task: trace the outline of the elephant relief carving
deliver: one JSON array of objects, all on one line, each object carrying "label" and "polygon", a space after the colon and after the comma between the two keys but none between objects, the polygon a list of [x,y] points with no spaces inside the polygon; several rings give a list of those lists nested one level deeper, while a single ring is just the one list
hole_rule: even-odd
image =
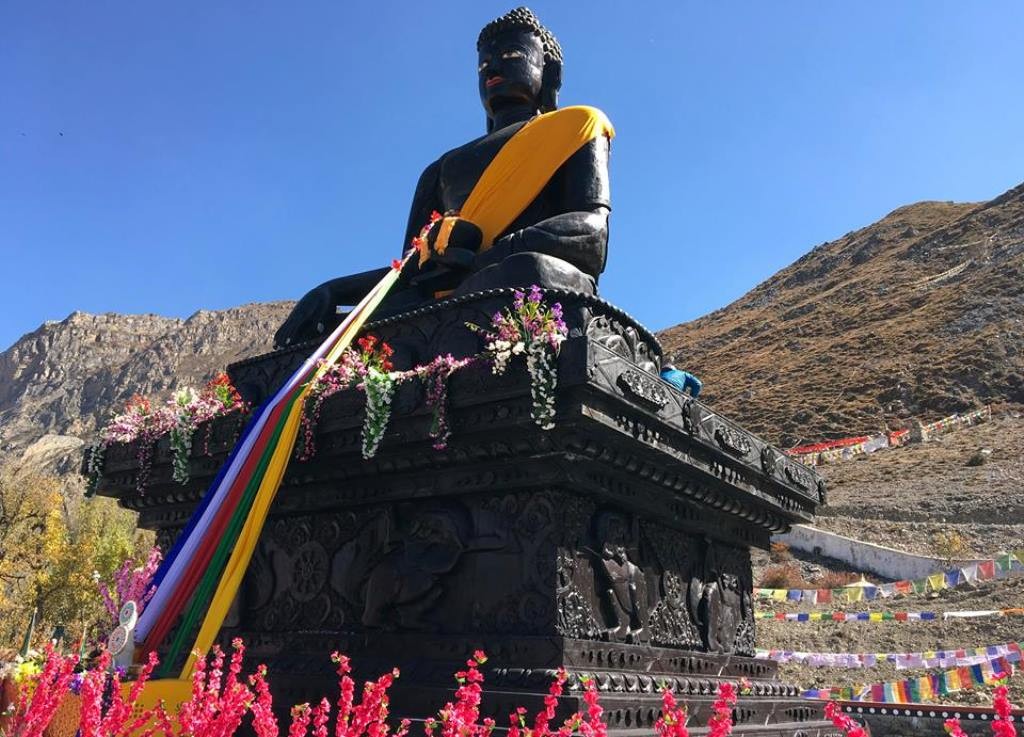
[{"label": "elephant relief carving", "polygon": [[427,616],[445,593],[444,581],[467,552],[499,549],[506,544],[502,531],[492,526],[482,534],[474,535],[472,518],[466,508],[454,503],[425,505],[403,504],[371,519],[357,536],[340,547],[332,562],[332,586],[358,611],[360,623],[369,628],[432,630],[438,626]]}]

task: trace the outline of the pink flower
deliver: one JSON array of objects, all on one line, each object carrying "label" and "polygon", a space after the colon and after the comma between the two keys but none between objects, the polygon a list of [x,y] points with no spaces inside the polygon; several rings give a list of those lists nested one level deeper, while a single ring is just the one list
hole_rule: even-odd
[{"label": "pink flower", "polygon": [[951,718],[944,721],[944,730],[952,737],[967,737],[960,724],[959,718]]},{"label": "pink flower", "polygon": [[830,719],[836,727],[842,730],[847,737],[866,737],[866,732],[862,726],[851,717],[843,713],[842,709],[835,701],[830,701],[825,707],[825,716]]},{"label": "pink flower", "polygon": [[734,686],[726,682],[721,682],[718,687],[718,698],[713,702],[712,709],[713,713],[708,722],[708,737],[725,737],[732,733],[733,722],[732,717],[732,707],[736,704],[737,698]]},{"label": "pink flower", "polygon": [[655,731],[658,737],[688,737],[689,733],[685,725],[688,716],[686,706],[678,707],[674,694],[666,687],[662,687],[662,715],[655,723]]},{"label": "pink flower", "polygon": [[994,698],[993,705],[998,718],[991,723],[993,734],[997,737],[1016,737],[1017,733],[1015,726],[1010,720],[1013,706],[1008,699],[1008,687],[1005,685],[999,685],[994,690]]},{"label": "pink flower", "polygon": [[131,558],[125,560],[115,574],[114,591],[112,593],[106,583],[99,583],[98,588],[111,619],[110,626],[117,626],[120,609],[128,601],[135,601],[137,608],[137,612],[140,616],[146,605],[155,593],[156,588],[152,584],[152,580],[162,561],[162,553],[157,546],[150,550],[144,563],[140,566]]}]

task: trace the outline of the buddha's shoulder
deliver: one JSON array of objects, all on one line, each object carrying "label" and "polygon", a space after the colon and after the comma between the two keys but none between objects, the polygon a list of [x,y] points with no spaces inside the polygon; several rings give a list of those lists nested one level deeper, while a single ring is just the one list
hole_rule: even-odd
[{"label": "buddha's shoulder", "polygon": [[443,168],[447,162],[457,161],[467,156],[475,158],[488,153],[494,153],[504,145],[517,131],[523,127],[524,123],[517,123],[501,129],[489,132],[451,149],[447,151],[431,164],[431,167]]}]

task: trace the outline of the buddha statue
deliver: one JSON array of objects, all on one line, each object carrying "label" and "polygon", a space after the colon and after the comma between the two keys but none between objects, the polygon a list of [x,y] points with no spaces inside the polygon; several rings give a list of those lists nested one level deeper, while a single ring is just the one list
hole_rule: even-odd
[{"label": "buddha statue", "polygon": [[[499,287],[525,287],[532,284],[594,294],[606,260],[610,206],[608,162],[612,129],[602,112],[589,107],[556,108],[562,77],[562,52],[557,40],[529,9],[518,8],[484,26],[477,41],[479,94],[486,114],[486,134],[444,154],[424,170],[415,189],[402,252],[415,242],[419,251],[406,262],[400,280],[376,313],[380,316],[400,312],[446,296],[456,296]],[[338,323],[338,306],[356,304],[388,270],[384,269],[333,279],[305,294],[274,338],[278,347],[321,337]],[[434,216],[435,220],[424,238],[417,237]]]}]

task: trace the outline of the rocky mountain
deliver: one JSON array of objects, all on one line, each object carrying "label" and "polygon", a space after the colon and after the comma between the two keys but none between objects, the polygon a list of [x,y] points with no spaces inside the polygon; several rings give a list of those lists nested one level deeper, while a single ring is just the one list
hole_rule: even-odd
[{"label": "rocky mountain", "polygon": [[293,305],[289,302],[246,305],[222,311],[200,311],[185,320],[152,315],[88,314],[76,312],[59,322],[47,322],[0,354],[0,456],[24,456],[35,464],[59,468],[78,446],[133,394],[164,397],[179,385],[199,386],[232,361],[270,349],[273,334]]},{"label": "rocky mountain", "polygon": [[860,434],[902,426],[911,417],[934,418],[993,402],[1024,402],[1024,184],[986,203],[924,202],[899,208],[874,224],[818,246],[732,304],[696,320],[666,330],[659,336],[679,366],[697,374],[705,383],[704,399],[771,441],[787,446],[803,441]]}]

